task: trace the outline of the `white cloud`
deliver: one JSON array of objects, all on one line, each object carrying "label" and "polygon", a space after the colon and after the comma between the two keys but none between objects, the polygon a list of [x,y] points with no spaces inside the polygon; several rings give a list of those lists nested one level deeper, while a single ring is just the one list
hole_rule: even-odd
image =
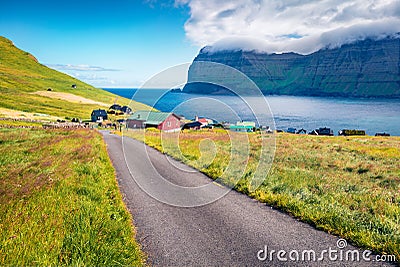
[{"label": "white cloud", "polygon": [[56,70],[71,71],[120,71],[116,69],[103,68],[103,67],[87,65],[83,64],[76,65],[68,64],[47,64],[45,65]]},{"label": "white cloud", "polygon": [[331,0],[233,0],[229,1],[211,0],[176,0],[176,4],[189,6],[191,11],[190,18],[185,24],[186,36],[197,45],[203,46],[208,45],[214,45],[214,49],[235,49],[256,50],[266,52],[285,52],[292,51],[300,53],[308,53],[313,52],[323,47],[334,47],[368,37],[380,38],[384,35],[392,35],[400,32],[400,0],[345,0],[341,1]]},{"label": "white cloud", "polygon": [[82,73],[76,72],[70,72],[72,73],[67,73],[71,76],[96,87],[103,87],[112,86],[116,84],[116,81],[110,78],[105,76],[100,76],[96,74],[98,73],[92,72],[94,73],[80,72]]},{"label": "white cloud", "polygon": [[109,87],[128,87],[130,88],[137,87],[141,83],[130,79],[130,75],[129,71],[120,70],[101,67],[97,66],[87,65],[57,64],[45,64],[49,67],[71,76],[96,87],[108,88]]}]

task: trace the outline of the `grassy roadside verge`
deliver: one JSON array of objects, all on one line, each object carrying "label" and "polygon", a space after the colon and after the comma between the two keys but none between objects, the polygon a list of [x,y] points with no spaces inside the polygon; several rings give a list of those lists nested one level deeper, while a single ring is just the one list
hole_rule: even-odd
[{"label": "grassy roadside verge", "polygon": [[[261,186],[254,192],[249,191],[249,178],[255,170],[260,152],[260,135],[249,133],[250,146],[249,161],[245,172],[234,188],[260,201],[277,207],[318,228],[345,238],[358,246],[383,254],[395,255],[398,261],[400,258],[400,137],[325,137],[282,134],[277,135],[275,159],[270,172]],[[179,148],[167,145],[174,142],[175,134],[161,134],[157,131],[141,131],[127,131],[124,135],[140,140],[157,149],[203,172],[212,178],[217,178],[223,173],[231,157],[229,136],[225,131],[206,132],[184,132],[179,135]],[[216,157],[212,158],[201,150],[205,140],[212,140],[215,145]],[[232,177],[223,177],[223,182],[229,184]]]},{"label": "grassy roadside verge", "polygon": [[77,130],[0,129],[0,261],[0,265],[24,266],[39,265],[88,265],[92,266],[105,265],[143,265],[144,256],[134,238],[134,230],[130,216],[122,201],[117,184],[113,167],[109,159],[105,145],[100,134],[95,131],[81,129]]},{"label": "grassy roadside verge", "polygon": [[0,118],[0,128],[42,128],[42,125],[43,123],[35,121],[28,121],[18,120],[6,119]]}]

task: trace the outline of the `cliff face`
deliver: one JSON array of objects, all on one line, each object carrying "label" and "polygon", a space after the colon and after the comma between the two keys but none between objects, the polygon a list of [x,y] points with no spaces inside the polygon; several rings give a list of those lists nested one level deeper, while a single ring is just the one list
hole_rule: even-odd
[{"label": "cliff face", "polygon": [[[207,61],[220,63],[230,66],[244,73],[255,82],[264,94],[282,94],[316,96],[370,97],[393,97],[400,98],[400,39],[388,38],[376,41],[368,39],[333,49],[324,49],[308,55],[302,55],[293,53],[277,54],[266,54],[244,51],[231,51],[211,52],[206,48],[202,49],[194,62]],[[184,92],[195,93],[225,93],[218,87],[195,83],[189,83],[197,80],[200,76],[205,77],[209,76],[218,77],[222,82],[227,76],[219,73],[210,64],[200,70],[192,65],[189,69],[188,84],[184,87]]]}]

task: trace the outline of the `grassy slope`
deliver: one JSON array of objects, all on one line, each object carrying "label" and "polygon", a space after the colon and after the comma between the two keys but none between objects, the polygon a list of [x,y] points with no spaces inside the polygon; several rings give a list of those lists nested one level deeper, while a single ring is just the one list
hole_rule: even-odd
[{"label": "grassy slope", "polygon": [[[114,170],[101,137],[97,132],[85,130],[42,130],[39,123],[19,121],[0,121],[0,127],[36,127],[36,129],[0,129],[0,265],[28,266],[33,265],[143,265],[144,257],[134,239],[134,228],[129,214],[125,208],[116,182]],[[26,117],[39,112],[61,117],[72,117],[89,118],[92,109],[105,107],[75,103],[37,95],[31,93],[52,88],[54,92],[65,92],[112,105],[117,96],[93,87],[38,63],[32,55],[18,49],[7,39],[0,36],[0,108],[8,112],[14,110],[25,111],[22,116]],[[133,109],[148,109],[146,105],[135,102],[130,104]],[[129,104],[130,100],[119,97],[118,104]],[[79,88],[73,89],[71,84],[76,84]]]},{"label": "grassy slope", "polygon": [[[288,212],[304,221],[328,232],[333,233],[352,241],[358,245],[382,253],[394,254],[400,260],[400,137],[324,137],[283,134],[277,135],[275,159],[271,169],[263,184],[254,192],[249,192],[249,177],[252,177],[260,152],[260,134],[248,134],[251,143],[249,161],[245,172],[235,189]],[[225,131],[207,132],[186,132],[179,134],[179,148],[173,145],[176,135],[163,133],[161,142],[160,133],[156,131],[146,131],[145,135],[140,131],[129,131],[124,134],[146,142],[151,146],[180,160],[200,170],[212,178],[218,178],[224,171],[232,157],[229,135]],[[213,160],[212,146],[200,141],[205,139],[214,140],[216,147],[216,156]],[[229,184],[236,177],[223,177],[223,182]],[[199,150],[203,146],[202,154]]]},{"label": "grassy slope", "polygon": [[39,265],[43,266],[56,265],[87,265],[92,266],[107,265],[142,265],[144,257],[133,237],[134,233],[130,216],[123,203],[116,182],[114,170],[108,156],[106,148],[99,132],[87,130],[72,130],[68,131],[33,129],[0,129],[0,261],[0,265],[25,266]]},{"label": "grassy slope", "polygon": [[[64,92],[73,94],[97,101],[106,103],[111,105],[116,98],[116,95],[110,93],[93,87],[69,76],[49,68],[37,62],[33,56],[15,47],[12,42],[5,38],[0,36],[0,107],[36,113],[43,113],[63,117],[71,117],[90,118],[91,109],[104,108],[99,106],[67,102],[62,100],[31,94],[33,92],[44,91],[50,88],[57,92]],[[146,109],[147,106],[134,102],[130,105],[135,109]],[[129,103],[129,100],[119,97],[117,102],[124,105]],[[77,90],[71,87],[72,84],[77,84]]]}]

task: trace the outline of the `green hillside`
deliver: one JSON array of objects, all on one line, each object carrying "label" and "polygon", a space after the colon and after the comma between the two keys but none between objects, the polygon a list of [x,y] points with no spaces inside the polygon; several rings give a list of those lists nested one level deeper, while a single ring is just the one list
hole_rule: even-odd
[{"label": "green hillside", "polygon": [[[98,108],[106,108],[108,104],[113,104],[117,96],[113,94],[100,89],[95,88],[72,77],[49,68],[39,63],[36,58],[29,53],[16,48],[10,40],[0,36],[0,108],[10,109],[33,113],[40,113],[63,117],[77,117],[85,119],[90,117],[91,110]],[[99,102],[90,104],[88,101],[74,101],[66,99],[65,95],[71,96],[70,94]],[[134,110],[141,109],[148,109],[146,105],[132,101],[130,105]],[[128,104],[130,100],[118,96],[118,103],[124,105]],[[57,98],[58,94],[64,95],[64,98]],[[76,84],[77,88],[72,88],[72,84]],[[51,92],[47,92],[48,88],[51,88]],[[38,92],[46,95],[47,96],[39,95]]]}]

